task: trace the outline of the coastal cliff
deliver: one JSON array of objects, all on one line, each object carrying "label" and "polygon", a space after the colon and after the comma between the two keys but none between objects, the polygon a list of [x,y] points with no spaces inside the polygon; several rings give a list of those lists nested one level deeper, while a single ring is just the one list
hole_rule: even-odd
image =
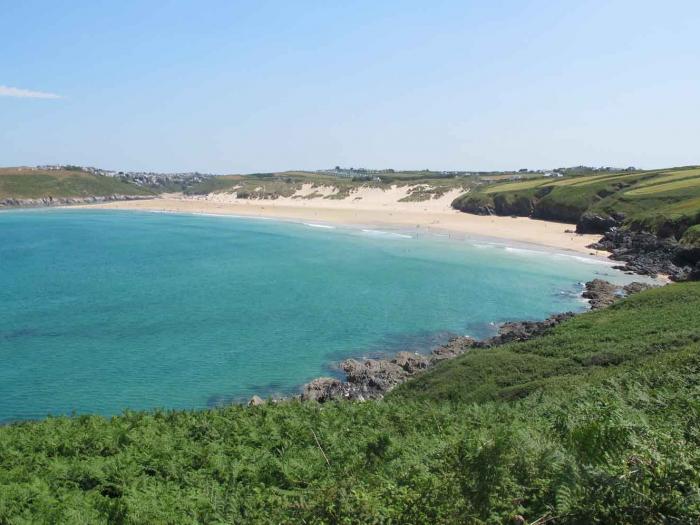
[{"label": "coastal cliff", "polygon": [[527,180],[487,185],[455,199],[451,205],[456,209],[468,213],[484,215],[514,215],[575,224],[577,234],[604,234],[603,238],[589,247],[593,249],[609,251],[611,259],[625,263],[618,267],[626,271],[648,275],[664,274],[677,281],[698,279],[700,275],[700,243],[697,232],[700,222],[700,169],[692,166],[665,170],[627,172],[573,177],[556,180],[537,178]]},{"label": "coastal cliff", "polygon": [[101,203],[115,201],[152,198],[155,194],[152,190],[119,176],[108,176],[91,169],[73,166],[37,168],[31,167],[0,168],[0,208],[42,207]]},{"label": "coastal cliff", "polygon": [[152,196],[136,195],[127,195],[113,194],[115,195],[99,196],[73,197],[59,197],[55,198],[51,196],[39,198],[30,198],[24,199],[12,198],[0,199],[0,208],[30,208],[94,204],[118,201],[141,200],[153,198]]}]

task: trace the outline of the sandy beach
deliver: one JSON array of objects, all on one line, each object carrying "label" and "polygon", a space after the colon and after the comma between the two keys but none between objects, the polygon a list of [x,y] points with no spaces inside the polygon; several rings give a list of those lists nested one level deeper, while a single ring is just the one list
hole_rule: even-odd
[{"label": "sandy beach", "polygon": [[[452,209],[449,204],[462,190],[454,190],[436,199],[418,202],[399,202],[407,193],[407,187],[393,187],[387,190],[376,188],[361,188],[345,199],[331,199],[323,197],[334,193],[331,188],[309,188],[305,186],[292,197],[282,197],[272,200],[250,200],[237,198],[235,193],[216,193],[200,196],[166,195],[155,199],[111,202],[91,206],[96,208],[190,213],[228,214],[232,215],[275,218],[302,222],[311,221],[322,223],[414,229],[421,231],[452,234],[464,237],[477,237],[531,244],[605,258],[605,252],[597,252],[586,247],[600,238],[596,235],[580,235],[570,232],[575,229],[574,225],[523,218],[470,215]],[[309,198],[312,193],[320,196]]]}]

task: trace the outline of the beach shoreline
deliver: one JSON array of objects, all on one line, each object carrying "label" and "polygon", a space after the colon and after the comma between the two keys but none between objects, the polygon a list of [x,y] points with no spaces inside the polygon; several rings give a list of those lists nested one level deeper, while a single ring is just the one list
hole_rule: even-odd
[{"label": "beach shoreline", "polygon": [[592,249],[587,246],[598,241],[600,235],[572,233],[575,225],[520,217],[483,216],[468,214],[452,209],[449,205],[452,199],[451,194],[428,202],[359,202],[347,199],[337,200],[322,199],[304,200],[285,198],[260,201],[221,197],[217,195],[213,200],[210,196],[196,197],[168,196],[144,200],[111,202],[88,205],[70,206],[74,208],[125,210],[151,212],[178,213],[235,216],[243,218],[262,218],[323,225],[393,229],[450,237],[459,240],[472,240],[507,244],[516,243],[549,251],[553,250],[574,253],[610,262],[607,252]]}]

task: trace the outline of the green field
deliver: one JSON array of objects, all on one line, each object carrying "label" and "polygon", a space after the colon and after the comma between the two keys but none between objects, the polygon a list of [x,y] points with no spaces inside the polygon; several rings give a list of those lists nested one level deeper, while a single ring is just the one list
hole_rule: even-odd
[{"label": "green field", "polygon": [[510,182],[488,186],[482,189],[482,192],[487,194],[504,192],[505,191],[514,191],[531,189],[536,188],[545,184],[550,180],[537,178],[520,182]]},{"label": "green field", "polygon": [[630,172],[572,177],[560,179],[536,179],[483,186],[455,200],[453,206],[460,210],[475,213],[493,213],[503,215],[521,215],[573,223],[580,222],[585,215],[593,215],[603,217],[624,217],[623,222],[628,226],[640,229],[646,229],[665,236],[672,235],[680,238],[687,227],[700,223],[700,170],[696,167]]},{"label": "green field", "polygon": [[63,170],[42,170],[30,168],[0,168],[0,200],[7,199],[39,199],[51,197],[56,198],[76,198],[96,196],[127,195],[150,195],[154,193],[136,185],[117,178],[95,175],[83,171]]},{"label": "green field", "polygon": [[673,192],[677,190],[682,190],[687,189],[691,191],[700,185],[700,176],[696,176],[692,178],[685,178],[671,182],[669,182],[654,184],[652,182],[648,182],[641,187],[624,192],[626,197],[630,197],[650,195],[662,193]]},{"label": "green field", "polygon": [[519,515],[528,523],[698,523],[700,507],[700,283],[680,283],[638,294],[609,308],[575,317],[537,340],[470,352],[401,386],[382,402],[322,404],[290,402],[247,408],[237,406],[198,412],[127,413],[110,419],[94,416],[52,419],[0,427],[0,523],[516,523]]}]

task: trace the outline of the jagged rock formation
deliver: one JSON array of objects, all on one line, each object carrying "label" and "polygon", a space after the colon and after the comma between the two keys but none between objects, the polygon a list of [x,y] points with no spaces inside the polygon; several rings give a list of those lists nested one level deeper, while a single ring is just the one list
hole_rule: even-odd
[{"label": "jagged rock formation", "polygon": [[679,281],[691,279],[696,279],[700,277],[700,251],[684,246],[672,237],[666,238],[660,238],[648,232],[635,232],[625,229],[611,228],[600,241],[589,246],[594,249],[610,251],[612,259],[626,263],[615,268],[636,273],[654,276],[658,274],[667,274],[674,280]]}]

